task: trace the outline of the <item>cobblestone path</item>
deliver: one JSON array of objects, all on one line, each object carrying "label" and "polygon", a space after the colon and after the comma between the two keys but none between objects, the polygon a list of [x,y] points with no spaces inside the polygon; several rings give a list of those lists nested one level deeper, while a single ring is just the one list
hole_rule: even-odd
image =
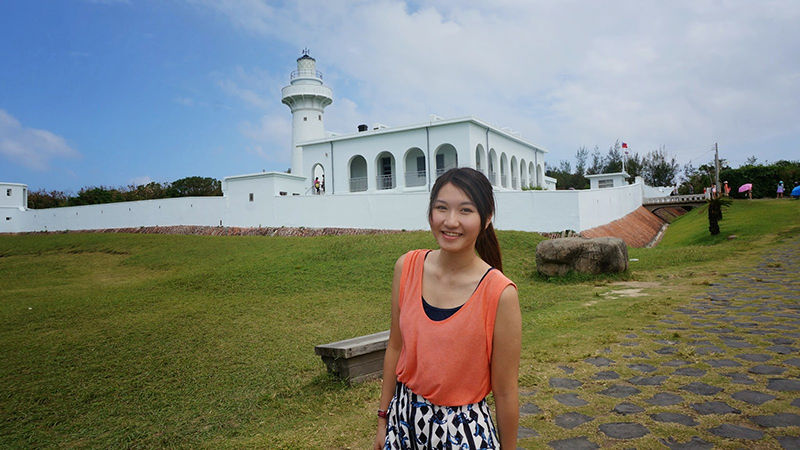
[{"label": "cobblestone path", "polygon": [[[563,376],[549,378],[549,389],[522,395],[519,449],[585,450],[602,448],[696,450],[725,449],[800,449],[800,240],[796,239],[778,249],[772,250],[753,268],[721,278],[719,282],[711,285],[706,295],[668,313],[658,323],[627,335],[625,340],[602,351],[600,355],[577,363],[559,366]],[[544,430],[560,438],[553,440],[539,437]]]}]

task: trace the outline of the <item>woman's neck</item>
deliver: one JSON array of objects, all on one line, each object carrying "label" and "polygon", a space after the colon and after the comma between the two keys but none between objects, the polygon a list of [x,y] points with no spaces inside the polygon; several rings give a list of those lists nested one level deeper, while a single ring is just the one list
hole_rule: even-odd
[{"label": "woman's neck", "polygon": [[438,255],[438,264],[442,273],[456,273],[466,271],[472,267],[478,262],[479,258],[474,250],[455,253],[442,250],[439,250]]}]

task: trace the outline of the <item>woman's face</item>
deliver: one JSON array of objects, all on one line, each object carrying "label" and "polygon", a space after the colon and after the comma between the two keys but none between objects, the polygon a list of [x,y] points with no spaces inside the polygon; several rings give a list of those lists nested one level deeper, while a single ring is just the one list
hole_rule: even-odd
[{"label": "woman's face", "polygon": [[454,252],[467,251],[474,251],[476,241],[484,225],[481,221],[480,214],[472,201],[463,191],[456,187],[451,182],[441,188],[432,205],[430,221],[431,232],[442,250]]}]

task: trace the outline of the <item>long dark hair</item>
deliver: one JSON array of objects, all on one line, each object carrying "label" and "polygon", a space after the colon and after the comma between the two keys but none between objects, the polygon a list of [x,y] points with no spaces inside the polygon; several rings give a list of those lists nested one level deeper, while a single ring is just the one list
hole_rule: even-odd
[{"label": "long dark hair", "polygon": [[431,191],[428,213],[428,219],[431,220],[433,204],[437,197],[439,192],[444,185],[451,183],[466,194],[475,206],[481,219],[482,227],[476,241],[475,247],[480,257],[487,263],[502,272],[502,253],[491,221],[486,225],[490,217],[494,217],[495,211],[495,203],[492,185],[483,173],[468,167],[449,169],[437,179]]}]

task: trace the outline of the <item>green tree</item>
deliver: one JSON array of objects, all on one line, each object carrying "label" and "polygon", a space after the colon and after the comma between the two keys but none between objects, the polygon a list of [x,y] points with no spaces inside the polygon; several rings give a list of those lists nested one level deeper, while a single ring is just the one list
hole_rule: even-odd
[{"label": "green tree", "polygon": [[575,167],[576,171],[575,173],[582,176],[586,174],[587,166],[586,166],[589,153],[589,149],[585,146],[581,146],[576,152],[576,163]]},{"label": "green tree", "polygon": [[594,149],[592,153],[592,160],[591,164],[587,170],[587,174],[598,174],[603,173],[604,169],[604,160],[599,150],[599,146],[595,145]]},{"label": "green tree", "polygon": [[625,172],[629,174],[628,182],[633,182],[637,176],[642,176],[644,171],[644,167],[643,160],[637,152],[632,155],[627,156],[625,160]]},{"label": "green tree", "polygon": [[40,189],[35,191],[29,191],[28,196],[28,207],[31,209],[40,209],[60,207],[67,206],[70,198],[70,195],[63,191],[59,191],[53,190],[49,192],[43,189]]},{"label": "green tree", "polygon": [[213,178],[194,176],[180,179],[170,184],[166,191],[167,197],[205,196],[222,196],[221,182]]},{"label": "green tree", "polygon": [[75,206],[101,204],[126,201],[125,200],[124,194],[117,189],[102,186],[98,187],[90,187],[82,188],[76,197],[71,197],[68,202],[68,206]]},{"label": "green tree", "polygon": [[614,145],[609,148],[607,156],[604,158],[603,165],[604,167],[602,173],[617,173],[622,171],[622,160],[621,145],[619,140],[617,140]]},{"label": "green tree", "polygon": [[671,186],[675,184],[676,176],[678,175],[679,165],[674,157],[669,157],[663,145],[658,149],[650,152],[643,158],[643,177],[646,183],[651,186]]}]

